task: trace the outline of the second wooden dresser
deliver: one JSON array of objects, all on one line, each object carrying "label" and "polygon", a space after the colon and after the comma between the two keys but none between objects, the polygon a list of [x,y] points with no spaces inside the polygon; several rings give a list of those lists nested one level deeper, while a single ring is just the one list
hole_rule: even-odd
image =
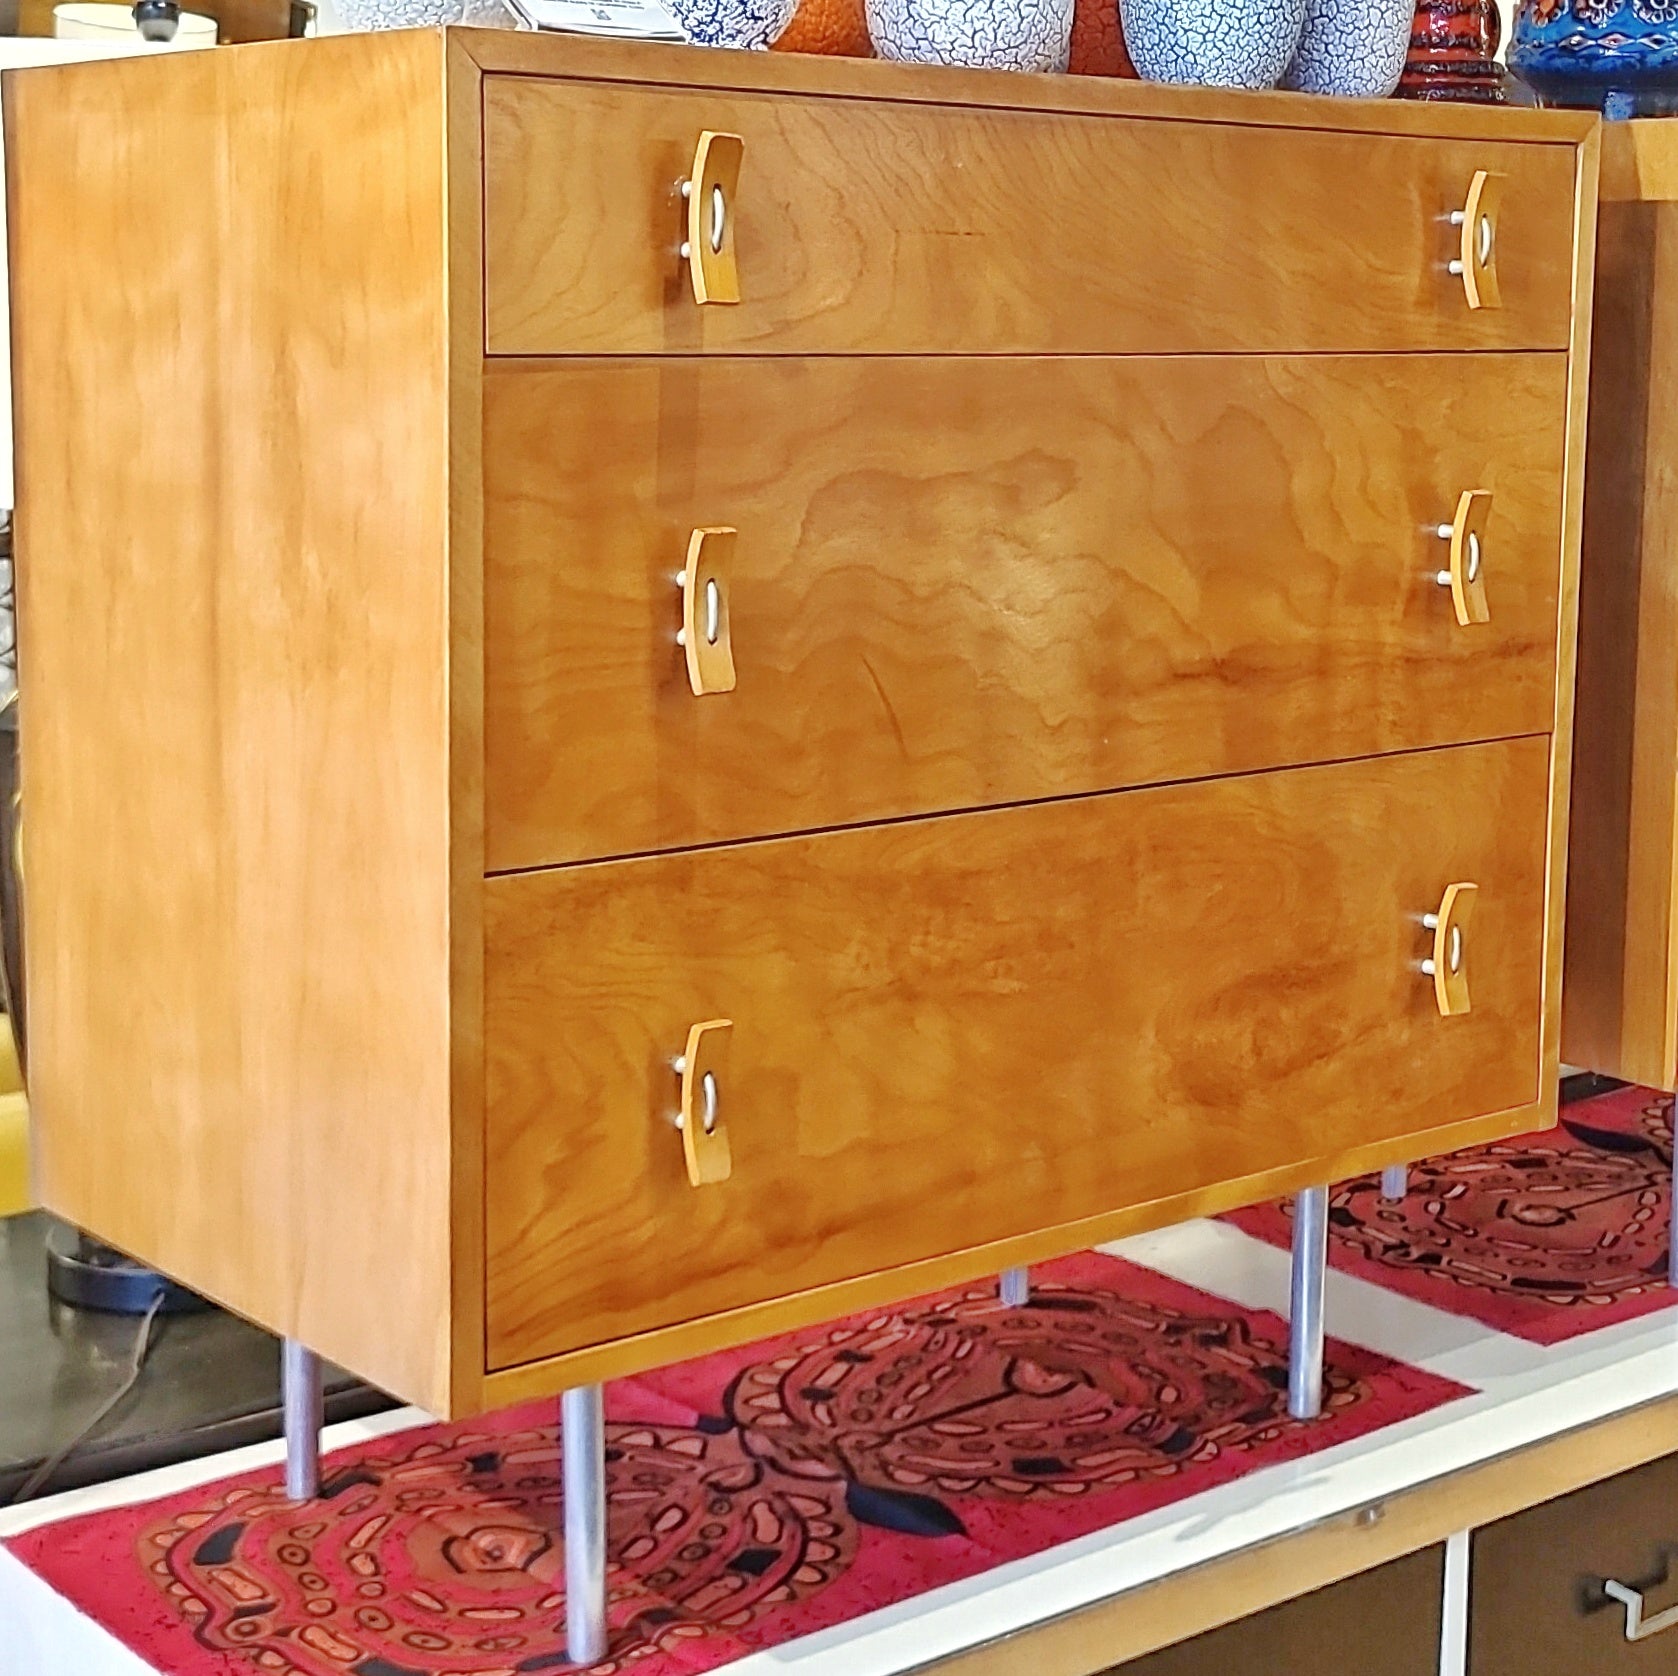
[{"label": "second wooden dresser", "polygon": [[1312,101],[458,32],[347,39],[38,73],[7,88],[17,366],[32,1073],[44,1201],[98,1235],[439,1413],[509,1402],[1351,1172],[1541,1125],[1552,1113],[1595,129],[1582,117]]}]

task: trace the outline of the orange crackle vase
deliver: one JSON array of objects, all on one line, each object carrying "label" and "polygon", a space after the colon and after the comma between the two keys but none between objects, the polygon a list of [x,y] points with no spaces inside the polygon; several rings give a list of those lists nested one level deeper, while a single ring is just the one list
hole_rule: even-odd
[{"label": "orange crackle vase", "polygon": [[1116,0],[1075,0],[1070,52],[1069,71],[1074,74],[1113,76],[1136,79],[1138,74],[1127,51]]},{"label": "orange crackle vase", "polygon": [[773,50],[837,56],[872,57],[874,53],[866,25],[863,0],[800,0],[792,21],[773,45]]}]

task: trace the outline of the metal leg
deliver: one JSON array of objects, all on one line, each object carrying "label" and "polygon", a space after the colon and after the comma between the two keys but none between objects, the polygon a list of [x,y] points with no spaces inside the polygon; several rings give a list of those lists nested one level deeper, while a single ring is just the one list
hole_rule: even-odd
[{"label": "metal leg", "polygon": [[1328,1187],[1301,1189],[1295,1200],[1290,1297],[1290,1345],[1288,1411],[1296,1419],[1313,1419],[1321,1412],[1324,1357],[1324,1289],[1327,1255]]},{"label": "metal leg", "polygon": [[1669,1262],[1668,1267],[1669,1285],[1678,1287],[1678,1108],[1674,1110],[1674,1175],[1670,1184],[1671,1198],[1669,1209]]},{"label": "metal leg", "polygon": [[282,1345],[282,1404],[286,1459],[286,1486],[288,1498],[294,1502],[308,1502],[317,1496],[319,1488],[320,1434],[323,1424],[323,1388],[319,1357],[300,1342],[288,1338]]},{"label": "metal leg", "polygon": [[1385,1167],[1382,1171],[1380,1191],[1382,1199],[1391,1202],[1397,1202],[1406,1197],[1408,1190],[1408,1167],[1402,1163]]},{"label": "metal leg", "polygon": [[562,1400],[567,1643],[566,1656],[573,1665],[586,1666],[605,1658],[608,1643],[606,1604],[606,1517],[603,1394],[600,1384],[565,1391]]},{"label": "metal leg", "polygon": [[1030,1300],[1029,1269],[1024,1266],[1002,1270],[999,1280],[999,1298],[1004,1306],[1014,1308],[1024,1307]]}]

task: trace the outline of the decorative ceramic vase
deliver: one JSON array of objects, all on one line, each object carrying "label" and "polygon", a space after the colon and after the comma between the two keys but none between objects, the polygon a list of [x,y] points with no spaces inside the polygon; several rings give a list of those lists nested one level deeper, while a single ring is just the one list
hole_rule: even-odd
[{"label": "decorative ceramic vase", "polygon": [[1127,49],[1141,77],[1155,81],[1243,88],[1275,87],[1301,43],[1307,0],[1120,0],[1120,12]]},{"label": "decorative ceramic vase", "polygon": [[1418,0],[1412,26],[1410,46],[1397,91],[1399,97],[1420,100],[1502,104],[1507,102],[1505,72],[1496,59],[1502,31],[1501,18],[1495,0]]},{"label": "decorative ceramic vase", "polygon": [[1609,118],[1678,114],[1678,0],[1520,0],[1508,56],[1511,70],[1547,103],[1601,108]]},{"label": "decorative ceramic vase", "polygon": [[1126,48],[1116,0],[1075,0],[1068,69],[1070,73],[1136,79],[1137,72]]},{"label": "decorative ceramic vase", "polygon": [[670,9],[692,44],[757,50],[766,48],[788,28],[797,8],[798,0],[670,0]]},{"label": "decorative ceramic vase", "polygon": [[789,28],[772,43],[773,50],[835,56],[872,57],[873,49],[867,30],[864,0],[800,0]]},{"label": "decorative ceramic vase", "polygon": [[1293,90],[1353,97],[1385,98],[1395,90],[1403,70],[1411,33],[1412,0],[1307,0],[1305,22],[1299,47],[1281,85]]},{"label": "decorative ceramic vase", "polygon": [[882,58],[910,62],[1031,71],[1065,71],[1068,65],[1074,0],[866,0],[868,27],[876,52]]}]

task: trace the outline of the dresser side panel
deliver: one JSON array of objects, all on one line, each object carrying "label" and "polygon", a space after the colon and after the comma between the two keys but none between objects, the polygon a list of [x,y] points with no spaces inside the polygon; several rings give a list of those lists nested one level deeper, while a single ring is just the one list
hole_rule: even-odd
[{"label": "dresser side panel", "polygon": [[406,34],[29,72],[7,84],[19,491],[19,598],[34,1105],[40,1193],[52,1210],[236,1310],[412,1400],[448,1407],[450,1310],[450,781],[443,45],[439,36]]}]

